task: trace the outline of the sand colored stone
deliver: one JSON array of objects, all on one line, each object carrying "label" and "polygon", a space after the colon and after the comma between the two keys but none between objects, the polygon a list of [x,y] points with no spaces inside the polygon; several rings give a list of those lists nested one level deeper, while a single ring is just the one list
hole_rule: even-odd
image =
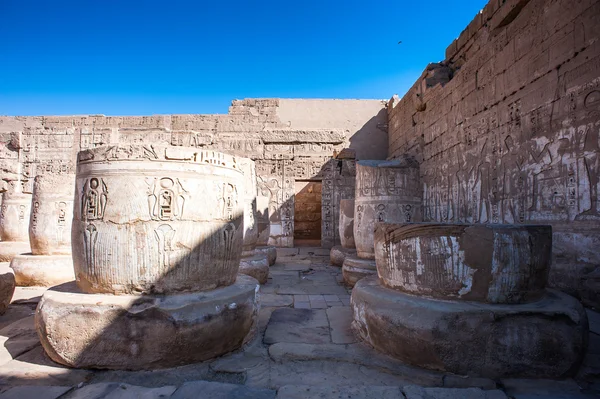
[{"label": "sand colored stone", "polygon": [[36,176],[34,180],[32,199],[32,206],[29,227],[29,240],[31,247],[31,254],[21,254],[14,257],[11,262],[11,267],[14,271],[17,285],[22,286],[51,286],[74,280],[74,270],[71,252],[71,228],[73,216],[73,203],[75,184],[75,174],[56,174],[50,173]]},{"label": "sand colored stone", "polygon": [[211,289],[232,284],[236,277],[242,248],[243,176],[236,158],[212,151],[203,151],[193,148],[133,145],[117,147],[102,147],[80,152],[77,171],[76,198],[73,225],[73,257],[78,285],[87,293],[162,293]]},{"label": "sand colored stone", "polygon": [[354,232],[354,209],[355,205],[354,203],[354,199],[341,199],[339,206],[340,210],[339,227],[339,232],[341,244],[343,248],[351,249],[355,249]]},{"label": "sand colored stone", "polygon": [[171,367],[206,360],[237,349],[250,339],[255,332],[258,308],[256,299],[257,281],[242,274],[233,285],[203,292],[174,294],[165,296],[89,294],[81,292],[72,283],[52,288],[45,292],[36,311],[36,327],[45,351],[56,362],[75,368],[128,369],[132,370]]},{"label": "sand colored stone", "polygon": [[330,255],[330,262],[332,265],[342,267],[344,263],[345,258],[348,256],[356,256],[356,249],[351,249],[345,248],[340,245],[331,248]]},{"label": "sand colored stone", "polygon": [[30,252],[29,237],[28,231],[31,206],[31,194],[23,193],[21,190],[20,185],[16,185],[12,190],[2,193],[2,203],[0,207],[0,262],[10,262],[13,257],[18,254]]}]

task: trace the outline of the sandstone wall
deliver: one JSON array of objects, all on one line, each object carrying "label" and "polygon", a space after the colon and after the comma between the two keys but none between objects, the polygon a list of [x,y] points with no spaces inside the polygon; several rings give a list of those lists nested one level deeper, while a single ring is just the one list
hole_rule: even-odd
[{"label": "sandstone wall", "polygon": [[444,63],[429,65],[420,78],[402,99],[392,98],[388,107],[389,129],[389,156],[393,158],[408,153],[420,160],[424,192],[424,216],[426,220],[479,223],[540,223],[553,225],[553,264],[550,279],[553,285],[577,295],[589,304],[600,305],[600,215],[598,201],[600,162],[600,1],[593,0],[492,0],[448,48]]},{"label": "sandstone wall", "polygon": [[296,180],[321,180],[323,167],[335,151],[370,138],[379,145],[365,147],[365,151],[357,150],[360,156],[385,158],[387,154],[387,140],[385,102],[374,100],[306,100],[246,99],[233,101],[228,114],[218,115],[163,115],[140,117],[114,117],[99,115],[70,116],[0,117],[0,192],[8,189],[10,185],[22,183],[26,192],[30,192],[33,178],[44,171],[73,170],[76,153],[81,149],[120,143],[166,144],[214,149],[227,153],[252,158],[256,163],[260,191],[270,197],[271,243],[276,245],[293,246],[294,218],[294,184]]}]

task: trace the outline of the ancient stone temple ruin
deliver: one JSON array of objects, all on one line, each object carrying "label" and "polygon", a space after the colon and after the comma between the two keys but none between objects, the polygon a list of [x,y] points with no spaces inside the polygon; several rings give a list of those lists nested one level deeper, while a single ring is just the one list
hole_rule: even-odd
[{"label": "ancient stone temple ruin", "polygon": [[305,398],[464,398],[597,397],[600,393],[600,174],[600,2],[588,0],[491,0],[447,49],[443,62],[429,64],[406,94],[383,100],[256,99],[233,100],[227,114],[128,116],[0,116],[0,342],[0,395],[55,398],[192,397]]}]

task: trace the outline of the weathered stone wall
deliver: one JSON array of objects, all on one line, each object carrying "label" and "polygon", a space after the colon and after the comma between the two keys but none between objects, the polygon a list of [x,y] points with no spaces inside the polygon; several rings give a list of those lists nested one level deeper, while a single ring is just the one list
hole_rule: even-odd
[{"label": "weathered stone wall", "polygon": [[388,107],[389,129],[389,156],[394,158],[406,153],[415,156],[420,163],[424,192],[423,208],[425,220],[478,223],[540,223],[553,225],[553,264],[550,275],[550,284],[577,295],[589,304],[600,305],[600,215],[598,201],[600,162],[600,2],[596,0],[491,0],[446,51],[446,60],[439,64],[431,64],[402,100],[393,97]]},{"label": "weathered stone wall", "polygon": [[294,235],[295,239],[317,240],[321,240],[321,204],[322,190],[321,192],[322,182],[315,182],[295,181],[295,208],[294,213],[295,217],[294,226]]},{"label": "weathered stone wall", "polygon": [[[248,157],[256,161],[257,174],[261,193],[270,197],[271,245],[293,246],[294,218],[294,180],[322,180],[322,168],[335,152],[345,147],[357,146],[357,155],[366,158],[377,157],[381,159],[387,157],[386,102],[375,100],[312,100],[246,99],[233,101],[227,115],[167,115],[136,117],[113,117],[88,115],[80,116],[0,117],[0,192],[7,190],[11,184],[22,183],[26,192],[30,192],[34,176],[45,171],[73,171],[76,153],[81,149],[120,143],[166,144],[214,149],[233,155]],[[372,145],[359,145],[370,140]]]}]

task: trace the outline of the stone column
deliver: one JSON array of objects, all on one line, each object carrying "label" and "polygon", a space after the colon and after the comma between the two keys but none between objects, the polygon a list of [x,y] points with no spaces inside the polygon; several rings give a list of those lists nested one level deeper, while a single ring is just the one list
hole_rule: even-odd
[{"label": "stone column", "polygon": [[239,272],[254,277],[262,284],[267,282],[269,271],[269,260],[266,252],[256,250],[259,234],[259,227],[257,217],[257,187],[255,162],[247,158],[238,158],[240,167],[244,174],[244,187],[243,200],[244,214],[243,219],[244,223],[243,246],[242,258],[240,262]]},{"label": "stone column", "polygon": [[28,234],[30,215],[32,195],[23,193],[20,184],[16,184],[8,191],[2,192],[2,205],[0,211],[0,262],[10,262],[15,255],[31,252]]},{"label": "stone column", "polygon": [[71,227],[73,216],[73,201],[75,186],[75,174],[47,174],[36,176],[34,180],[32,206],[29,227],[29,238],[31,246],[31,254],[23,254],[15,256],[12,260],[11,267],[14,271],[17,286],[52,286],[75,280],[71,252]]},{"label": "stone column", "polygon": [[367,277],[358,282],[352,292],[353,326],[361,338],[376,349],[411,365],[462,375],[477,376],[495,379],[517,376],[521,378],[561,378],[573,375],[581,362],[587,345],[588,324],[585,309],[576,299],[557,291],[546,289],[552,246],[552,230],[550,226],[517,225],[480,225],[423,223],[400,224],[378,223],[375,235],[375,252],[378,276]]},{"label": "stone column", "polygon": [[341,245],[333,247],[330,252],[330,259],[332,264],[336,266],[343,266],[345,258],[349,255],[356,256],[353,228],[354,224],[354,199],[341,199],[340,202],[339,233]]},{"label": "stone column", "polygon": [[268,241],[270,236],[269,204],[270,198],[266,196],[257,195],[256,200],[257,208],[258,237],[256,251],[261,252],[267,255],[269,266],[273,266],[276,262],[277,256],[276,246],[268,245]]},{"label": "stone column", "polygon": [[255,333],[257,316],[257,280],[247,276],[237,276],[243,241],[243,203],[244,177],[236,158],[222,153],[194,148],[141,145],[124,145],[97,148],[80,152],[78,157],[72,237],[73,260],[77,284],[66,285],[60,290],[52,288],[44,293],[36,312],[36,327],[45,351],[54,361],[73,367],[119,369],[143,369],[176,366],[210,359],[241,347]]},{"label": "stone column", "polygon": [[356,182],[354,220],[353,230],[357,256],[350,255],[345,258],[342,270],[345,282],[352,286],[364,276],[376,274],[374,247],[374,228],[376,222],[406,222],[421,221],[421,212],[422,190],[420,183],[418,162],[409,157],[404,157],[393,161],[380,161],[372,160],[358,161],[356,165]]}]

